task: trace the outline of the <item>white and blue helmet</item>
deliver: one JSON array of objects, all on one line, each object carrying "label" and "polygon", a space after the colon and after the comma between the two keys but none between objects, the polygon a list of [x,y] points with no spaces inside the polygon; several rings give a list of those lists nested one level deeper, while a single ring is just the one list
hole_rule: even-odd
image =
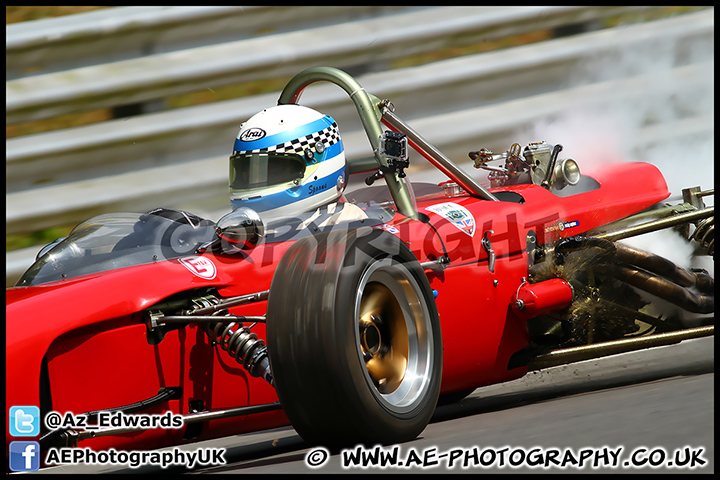
[{"label": "white and blue helmet", "polygon": [[232,208],[249,207],[266,217],[292,215],[308,211],[338,199],[346,186],[346,162],[343,145],[337,125],[333,118],[306,107],[293,104],[272,107],[257,113],[242,125],[235,141],[230,161],[230,198]]}]

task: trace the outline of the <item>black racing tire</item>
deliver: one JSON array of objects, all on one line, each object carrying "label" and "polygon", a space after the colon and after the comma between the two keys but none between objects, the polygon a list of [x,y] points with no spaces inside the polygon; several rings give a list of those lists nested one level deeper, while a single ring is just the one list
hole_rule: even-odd
[{"label": "black racing tire", "polygon": [[442,341],[437,309],[428,280],[420,264],[406,245],[396,237],[379,229],[363,229],[335,231],[299,240],[283,256],[274,275],[268,298],[267,325],[267,344],[274,382],[281,405],[294,428],[308,442],[334,448],[359,444],[370,445],[398,443],[414,439],[423,431],[435,410],[440,390],[442,370]]}]

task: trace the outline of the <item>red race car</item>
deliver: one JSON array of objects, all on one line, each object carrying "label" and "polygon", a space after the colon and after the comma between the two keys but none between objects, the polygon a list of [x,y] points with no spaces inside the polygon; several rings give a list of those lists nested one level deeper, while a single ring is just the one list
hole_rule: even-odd
[{"label": "red race car", "polygon": [[[124,450],[152,449],[291,424],[306,441],[333,447],[397,443],[414,439],[428,424],[439,398],[460,398],[478,387],[517,378],[534,369],[714,334],[714,279],[705,271],[684,269],[659,256],[616,241],[658,229],[676,228],[706,256],[714,253],[714,211],[701,200],[708,192],[687,188],[683,204],[663,205],[670,193],[658,168],[644,163],[624,163],[581,174],[577,162],[561,156],[562,146],[540,142],[494,154],[486,149],[469,153],[478,173],[488,171],[489,185],[466,173],[395,115],[389,102],[370,95],[349,75],[333,68],[319,67],[300,72],[282,91],[279,106],[296,106],[305,86],[322,80],[345,89],[355,105],[373,151],[368,158],[348,162],[347,169],[317,178],[325,155],[342,145],[328,119],[304,145],[278,142],[268,130],[249,124],[239,133],[232,161],[231,190],[239,192],[251,187],[263,158],[285,162],[298,202],[329,192],[339,199],[307,211],[284,216],[281,203],[271,215],[254,208],[254,196],[234,195],[233,211],[215,223],[174,209],[100,215],[80,224],[65,238],[47,246],[14,287],[6,290],[6,402],[8,425],[18,420],[16,406],[36,407],[42,420],[33,439],[46,451],[68,446]],[[451,180],[438,184],[408,182],[409,149],[414,149]],[[659,298],[676,306],[674,315],[659,314],[651,308]],[[364,174],[366,186],[345,191],[349,174]],[[279,168],[262,175],[286,175]]]}]

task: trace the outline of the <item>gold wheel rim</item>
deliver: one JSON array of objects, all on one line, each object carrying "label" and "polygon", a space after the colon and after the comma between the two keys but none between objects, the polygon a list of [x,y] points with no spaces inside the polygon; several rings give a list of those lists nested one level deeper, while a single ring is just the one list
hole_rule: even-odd
[{"label": "gold wheel rim", "polygon": [[404,380],[407,369],[409,354],[409,339],[403,311],[390,288],[380,283],[372,282],[367,284],[361,299],[359,322],[361,350],[366,367],[371,379],[380,393],[385,394],[394,392]]}]

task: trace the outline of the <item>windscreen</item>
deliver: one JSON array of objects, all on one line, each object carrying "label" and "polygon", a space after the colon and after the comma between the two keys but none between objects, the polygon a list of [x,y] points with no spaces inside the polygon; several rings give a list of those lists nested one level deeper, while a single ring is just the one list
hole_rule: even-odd
[{"label": "windscreen", "polygon": [[194,253],[198,247],[214,239],[214,222],[204,221],[194,225],[157,215],[144,213],[114,213],[95,217],[77,226],[64,240],[41,256],[18,281],[16,286],[30,286],[120,268],[177,258]]}]

